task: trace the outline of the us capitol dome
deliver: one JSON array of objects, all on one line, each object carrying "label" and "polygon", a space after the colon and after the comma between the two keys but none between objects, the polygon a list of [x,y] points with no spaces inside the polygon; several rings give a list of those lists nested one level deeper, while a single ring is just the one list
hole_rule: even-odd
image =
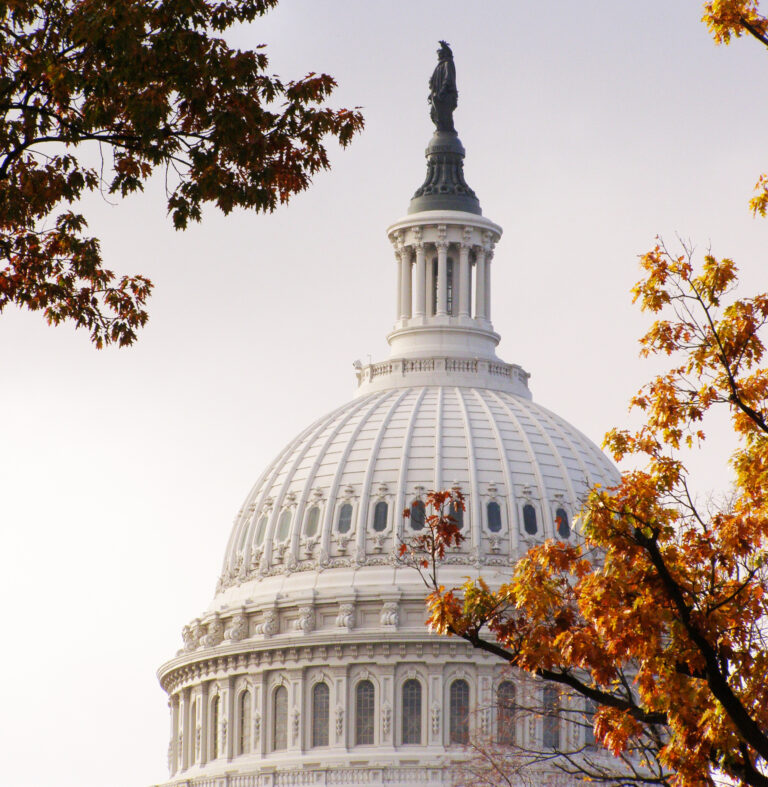
[{"label": "us capitol dome", "polygon": [[396,323],[387,338],[391,351],[386,361],[356,365],[356,398],[317,420],[289,442],[257,480],[236,517],[213,600],[206,611],[183,627],[183,647],[158,673],[170,706],[169,784],[214,787],[266,787],[296,785],[450,785],[453,762],[465,758],[469,737],[483,735],[536,747],[585,733],[568,723],[545,729],[544,719],[500,711],[496,698],[522,698],[543,690],[541,683],[503,670],[499,661],[458,639],[438,636],[425,629],[424,585],[416,571],[396,562],[398,544],[423,529],[423,500],[428,491],[455,487],[465,495],[464,542],[449,555],[440,580],[447,586],[481,575],[491,584],[508,577],[511,565],[533,545],[547,539],[576,539],[570,525],[586,491],[595,483],[616,484],[617,470],[593,443],[567,422],[531,399],[527,371],[496,356],[499,338],[491,323],[492,266],[503,229],[485,216],[463,173],[464,149],[453,127],[452,113],[457,103],[451,50],[444,44],[430,84],[434,134],[426,150],[428,176],[411,200],[408,214],[387,229],[396,261]]}]

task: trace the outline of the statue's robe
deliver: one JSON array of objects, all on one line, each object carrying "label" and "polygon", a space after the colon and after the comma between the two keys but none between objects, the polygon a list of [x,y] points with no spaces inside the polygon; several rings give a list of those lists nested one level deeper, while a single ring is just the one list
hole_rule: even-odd
[{"label": "statue's robe", "polygon": [[457,105],[458,94],[456,86],[456,74],[453,59],[447,58],[439,61],[430,79],[430,94],[429,98],[431,106],[430,116],[439,131],[455,131],[453,120],[453,112]]}]

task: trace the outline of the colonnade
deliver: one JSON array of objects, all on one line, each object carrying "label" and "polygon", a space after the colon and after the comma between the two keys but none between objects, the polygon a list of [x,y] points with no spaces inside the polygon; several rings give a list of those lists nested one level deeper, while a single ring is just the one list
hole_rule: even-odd
[{"label": "colonnade", "polygon": [[433,317],[444,318],[453,317],[491,322],[490,295],[492,248],[488,246],[439,240],[435,243],[419,242],[412,244],[397,243],[395,252],[398,268],[398,281],[396,319],[402,321],[414,319],[418,325]]}]

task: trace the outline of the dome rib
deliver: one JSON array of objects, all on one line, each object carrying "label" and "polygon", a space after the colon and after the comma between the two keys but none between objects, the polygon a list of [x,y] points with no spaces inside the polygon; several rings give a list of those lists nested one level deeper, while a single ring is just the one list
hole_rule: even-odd
[{"label": "dome rib", "polygon": [[[314,423],[318,426],[313,432],[311,439],[307,440],[303,448],[294,459],[291,469],[287,474],[280,486],[277,498],[274,500],[266,531],[264,542],[264,549],[261,560],[260,570],[268,569],[271,565],[275,530],[285,495],[291,476],[298,464],[314,441],[337,417],[341,416],[345,408],[339,408],[329,416]],[[269,485],[262,496],[261,506],[266,499],[267,493],[272,487],[287,463],[287,459],[276,470]],[[354,407],[352,411],[340,420],[344,422],[359,409]],[[362,400],[361,406],[365,404],[366,400]]]},{"label": "dome rib", "polygon": [[365,554],[365,539],[367,528],[367,514],[371,492],[372,481],[381,444],[384,435],[388,428],[394,413],[408,393],[408,389],[404,389],[391,405],[386,413],[378,430],[371,451],[371,459],[368,463],[361,493],[360,503],[358,511],[356,541],[358,554]]},{"label": "dome rib", "polygon": [[[568,490],[568,500],[578,500],[570,475],[561,455],[561,453],[557,448],[552,440],[550,435],[543,426],[541,420],[536,420],[535,427],[544,439],[552,452],[552,457],[559,467],[565,484]],[[556,535],[554,518],[552,521],[552,537]],[[547,507],[551,509],[552,500]],[[540,412],[542,408],[538,408]]]},{"label": "dome rib", "polygon": [[440,491],[443,487],[442,472],[444,444],[443,443],[443,430],[442,426],[443,416],[444,394],[444,388],[440,387],[438,393],[435,420],[435,460],[434,483],[434,491]]},{"label": "dome rib", "polygon": [[395,511],[396,521],[396,527],[393,527],[393,544],[397,538],[402,540],[404,535],[404,523],[403,518],[397,516],[397,512],[406,509],[410,504],[406,488],[410,446],[415,422],[428,389],[425,387],[420,390],[412,408],[403,439],[402,453],[398,477],[396,497],[397,507]]},{"label": "dome rib", "polygon": [[290,548],[294,558],[298,559],[298,552],[306,502],[311,490],[314,485],[318,468],[320,467],[327,453],[328,449],[340,431],[349,421],[355,415],[374,398],[374,406],[383,396],[378,397],[367,397],[360,400],[358,406],[354,407],[332,430],[319,449],[316,457],[307,475],[296,510],[294,526],[292,531]]},{"label": "dome rib", "polygon": [[480,538],[482,523],[482,514],[481,510],[477,469],[477,460],[467,404],[461,389],[457,387],[455,390],[459,401],[464,422],[470,482],[470,503],[472,511],[470,530],[472,541],[471,548],[474,555],[479,555],[480,547]]},{"label": "dome rib", "polygon": [[548,493],[548,488],[545,484],[537,456],[532,444],[528,433],[523,427],[518,417],[513,411],[509,401],[503,401],[502,406],[509,416],[521,437],[527,452],[531,469],[536,479],[537,491],[537,501],[542,516],[544,532],[553,532],[551,517],[547,503]]},{"label": "dome rib", "polygon": [[[540,406],[539,410],[547,420],[555,431],[559,434],[563,441],[568,447],[581,469],[585,481],[591,476],[582,458],[582,451],[577,449],[571,437],[563,427],[559,420],[550,411]],[[575,489],[571,486],[572,495],[574,500],[579,501],[580,497],[575,493]],[[567,476],[570,484],[570,475]],[[574,515],[578,512],[573,511]]]},{"label": "dome rib", "polygon": [[[475,390],[475,395],[484,407],[491,425],[494,432],[497,448],[502,465],[505,482],[507,502],[507,515],[509,526],[510,550],[516,555],[519,544],[519,527],[516,495],[513,474],[497,420],[486,400],[481,396],[479,391]],[[503,404],[500,398],[489,391],[497,402],[503,409]]]},{"label": "dome rib", "polygon": [[380,404],[392,398],[396,394],[396,390],[388,390],[377,396],[371,407],[365,411],[347,441],[341,458],[340,458],[335,471],[332,483],[329,489],[327,502],[323,521],[321,554],[330,555],[330,539],[333,528],[333,522],[334,504],[336,500],[342,476],[346,468],[349,455],[363,427]]}]

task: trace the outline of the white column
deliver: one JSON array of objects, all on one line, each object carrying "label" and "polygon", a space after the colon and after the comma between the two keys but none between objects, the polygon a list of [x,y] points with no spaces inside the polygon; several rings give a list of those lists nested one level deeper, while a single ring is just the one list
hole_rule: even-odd
[{"label": "white column", "polygon": [[209,717],[209,683],[203,683],[202,687],[200,715],[200,751],[198,763],[203,766],[209,759],[208,746],[209,737],[208,733]]},{"label": "white column", "polygon": [[235,755],[235,737],[239,732],[236,721],[236,710],[235,681],[233,677],[229,677],[227,683],[227,689],[225,697],[226,708],[226,712],[224,716],[226,720],[226,734],[223,740],[226,758],[230,761]]},{"label": "white column", "polygon": [[179,702],[178,695],[173,695],[169,697],[168,703],[170,710],[170,732],[169,755],[169,770],[171,777],[175,774],[179,766],[178,732],[179,726]]},{"label": "white column", "polygon": [[403,270],[403,259],[398,249],[395,253],[397,261],[397,291],[396,314],[396,319],[399,320],[403,318],[403,296],[402,292]]},{"label": "white column", "polygon": [[469,262],[469,245],[463,242],[460,247],[459,258],[459,279],[458,284],[459,304],[458,313],[459,317],[469,317],[471,306],[469,302],[470,294],[470,282],[471,270]]},{"label": "white column", "polygon": [[486,268],[485,279],[485,317],[489,322],[491,319],[491,264],[493,257],[493,249],[490,249],[486,255],[485,268]]},{"label": "white column", "polygon": [[401,278],[401,319],[409,319],[412,314],[412,270],[410,249],[407,247],[401,247],[399,251]]},{"label": "white column", "polygon": [[416,256],[414,276],[415,278],[415,292],[414,317],[422,317],[427,313],[426,302],[426,273],[425,250],[422,242],[416,246]]},{"label": "white column", "polygon": [[443,240],[437,242],[438,258],[437,297],[437,301],[436,316],[447,316],[447,255],[448,245],[447,241]]},{"label": "white column", "polygon": [[188,767],[189,763],[190,742],[193,738],[192,726],[189,719],[190,711],[189,689],[184,689],[180,694],[179,708],[180,722],[180,727],[176,735],[180,737],[179,756],[179,769],[184,770]]},{"label": "white column", "polygon": [[477,247],[476,254],[476,281],[475,304],[475,318],[485,320],[486,318],[486,285],[485,281],[486,275],[486,250],[481,247]]}]

